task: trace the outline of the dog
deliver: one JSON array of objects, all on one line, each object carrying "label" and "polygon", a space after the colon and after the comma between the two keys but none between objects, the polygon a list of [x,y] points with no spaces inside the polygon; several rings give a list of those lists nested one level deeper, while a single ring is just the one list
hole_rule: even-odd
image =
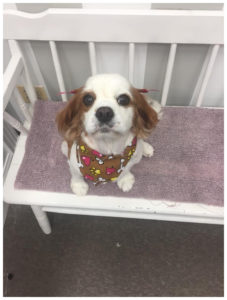
[{"label": "dog", "polygon": [[119,74],[100,74],[89,77],[84,86],[76,90],[75,94],[67,104],[64,109],[57,114],[56,121],[59,133],[63,136],[64,140],[61,147],[63,154],[67,156],[71,175],[71,188],[74,193],[79,196],[86,195],[88,191],[89,187],[87,180],[93,181],[96,184],[111,181],[116,182],[118,186],[123,192],[127,192],[131,190],[135,181],[135,177],[130,170],[135,164],[139,163],[143,155],[146,157],[151,157],[154,151],[153,147],[143,140],[148,137],[152,130],[157,124],[161,115],[161,105],[157,102],[146,97],[139,90],[132,86],[128,80]]}]

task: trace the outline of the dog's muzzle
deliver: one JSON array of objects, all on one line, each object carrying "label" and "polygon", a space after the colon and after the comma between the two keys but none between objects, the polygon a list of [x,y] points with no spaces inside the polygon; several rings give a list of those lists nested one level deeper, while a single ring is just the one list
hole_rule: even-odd
[{"label": "dog's muzzle", "polygon": [[107,106],[103,106],[103,107],[98,108],[98,111],[97,109],[95,116],[96,114],[96,117],[100,123],[101,124],[108,124],[112,119],[114,115],[114,113],[112,109],[113,108],[111,108]]}]

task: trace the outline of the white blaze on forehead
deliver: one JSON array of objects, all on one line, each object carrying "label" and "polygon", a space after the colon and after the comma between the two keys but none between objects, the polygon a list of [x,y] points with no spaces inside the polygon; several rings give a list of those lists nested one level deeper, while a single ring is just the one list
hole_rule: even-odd
[{"label": "white blaze on forehead", "polygon": [[99,97],[107,98],[119,96],[121,94],[126,94],[131,95],[130,90],[130,84],[128,80],[122,76],[118,74],[99,74],[88,78],[88,79],[83,90],[92,91],[97,95],[95,96]]}]

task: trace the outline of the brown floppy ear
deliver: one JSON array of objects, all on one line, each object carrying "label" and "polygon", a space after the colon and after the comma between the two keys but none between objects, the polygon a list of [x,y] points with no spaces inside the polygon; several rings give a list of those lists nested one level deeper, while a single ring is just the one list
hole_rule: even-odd
[{"label": "brown floppy ear", "polygon": [[133,102],[134,108],[135,109],[134,118],[133,131],[135,135],[140,138],[146,138],[151,132],[158,122],[158,116],[156,112],[148,103],[145,98],[137,89],[132,87],[131,90],[133,98]]},{"label": "brown floppy ear", "polygon": [[59,133],[61,134],[68,143],[73,143],[81,134],[83,126],[82,123],[82,116],[83,112],[81,102],[81,94],[79,90],[68,102],[64,109],[58,113],[56,117],[56,121]]}]

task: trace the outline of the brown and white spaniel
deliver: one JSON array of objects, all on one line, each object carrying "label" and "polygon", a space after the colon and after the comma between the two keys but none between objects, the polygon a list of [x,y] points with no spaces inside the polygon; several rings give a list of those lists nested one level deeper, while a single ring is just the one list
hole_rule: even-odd
[{"label": "brown and white spaniel", "polygon": [[143,155],[150,158],[153,154],[153,147],[143,140],[149,135],[158,122],[161,108],[158,102],[152,100],[148,100],[122,76],[117,74],[101,74],[89,77],[84,86],[78,90],[62,111],[58,113],[56,120],[59,131],[65,139],[62,145],[62,152],[67,156],[72,176],[71,181],[71,187],[73,192],[78,195],[85,195],[89,187],[86,181],[89,180],[95,183],[100,182],[115,181],[120,189],[126,192],[131,190],[135,180],[134,176],[130,171],[133,165],[138,164]]}]

